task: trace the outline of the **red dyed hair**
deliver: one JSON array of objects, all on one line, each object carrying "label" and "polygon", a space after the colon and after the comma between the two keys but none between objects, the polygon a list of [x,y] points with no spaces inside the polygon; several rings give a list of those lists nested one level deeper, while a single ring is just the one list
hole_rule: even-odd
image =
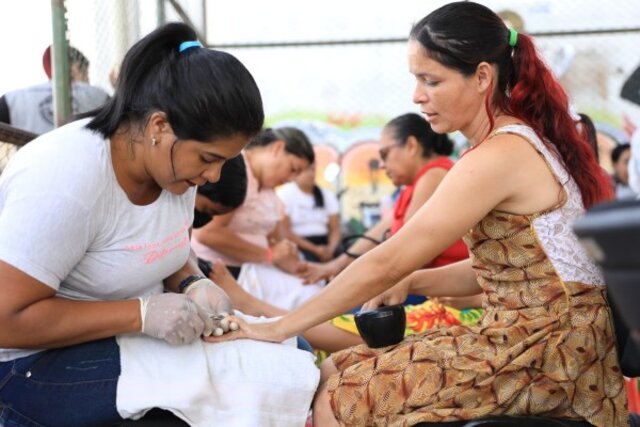
[{"label": "red dyed hair", "polygon": [[588,208],[597,203],[613,199],[614,195],[609,178],[598,163],[597,155],[584,135],[577,130],[577,124],[570,115],[568,96],[546,65],[542,62],[530,37],[519,33],[513,56],[514,73],[511,79],[510,96],[499,92],[495,101],[500,109],[520,119],[532,127],[545,143],[555,146],[562,158],[566,168],[577,184],[581,191],[584,207]]},{"label": "red dyed hair", "polygon": [[489,92],[485,100],[485,108],[489,116],[491,132],[494,125],[493,109],[496,107],[530,125],[545,143],[556,147],[568,171],[580,189],[584,206],[588,208],[596,203],[610,199],[614,196],[608,178],[597,162],[596,156],[585,137],[578,132],[576,125],[569,113],[569,105],[566,93],[540,58],[530,37],[520,34],[513,49],[509,44],[510,32],[501,18],[486,6],[470,1],[456,1],[440,7],[415,24],[409,37],[420,42],[429,56],[448,67],[459,71],[466,76],[472,76],[483,61],[496,65],[498,69],[494,90]]}]

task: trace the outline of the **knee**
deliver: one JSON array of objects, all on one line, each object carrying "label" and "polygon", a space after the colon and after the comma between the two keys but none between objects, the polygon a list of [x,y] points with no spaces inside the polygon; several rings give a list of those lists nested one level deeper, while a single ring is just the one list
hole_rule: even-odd
[{"label": "knee", "polygon": [[327,390],[326,384],[323,384],[318,391],[314,400],[313,413],[313,423],[314,427],[331,427],[339,425],[332,411],[330,401],[330,396]]},{"label": "knee", "polygon": [[330,376],[337,373],[338,371],[330,356],[322,362],[320,366],[321,375],[320,382],[322,384],[327,381]]}]

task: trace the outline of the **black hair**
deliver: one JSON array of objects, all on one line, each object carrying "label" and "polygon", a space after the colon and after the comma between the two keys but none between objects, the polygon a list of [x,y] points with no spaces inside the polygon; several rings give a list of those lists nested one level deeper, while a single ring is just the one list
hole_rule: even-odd
[{"label": "black hair", "polygon": [[95,116],[87,126],[92,129],[106,137],[111,137],[123,123],[143,127],[151,113],[158,111],[164,112],[178,140],[189,139],[209,143],[217,138],[241,134],[251,137],[261,129],[264,121],[264,114],[260,92],[252,76],[242,63],[229,53],[206,48],[192,47],[182,52],[178,50],[181,42],[197,40],[196,32],[184,23],[169,23],[158,28],[134,44],[126,54],[121,67],[113,97],[101,108],[90,113]]},{"label": "black hair", "polygon": [[226,207],[234,209],[242,205],[245,199],[247,190],[247,174],[245,162],[242,155],[239,155],[226,161],[223,165],[220,174],[220,179],[214,183],[208,182],[203,185],[197,187],[197,193],[206,197],[210,200],[221,204]]},{"label": "black hair", "polygon": [[300,158],[305,159],[311,164],[315,161],[315,156],[312,145],[305,133],[298,129],[293,127],[282,127],[280,128],[268,128],[262,131],[253,137],[247,148],[264,147],[269,145],[277,141],[282,140],[285,145],[285,149],[288,153]]},{"label": "black hair", "polygon": [[579,123],[582,127],[581,131],[583,135],[588,141],[596,156],[596,158],[599,162],[599,153],[597,141],[597,132],[594,124],[591,118],[587,114],[583,113],[577,113],[580,118]]},{"label": "black hair", "polygon": [[[479,63],[483,61],[498,65],[499,73],[498,90],[505,91],[509,75],[508,71],[511,54],[511,50],[508,45],[509,31],[501,18],[487,7],[473,2],[460,1],[447,4],[431,13],[414,25],[410,33],[410,38],[418,41],[426,50],[428,55],[445,66],[457,70],[467,77],[474,74]],[[451,24],[456,21],[456,25]]]},{"label": "black hair", "polygon": [[88,71],[89,65],[90,65],[89,61],[84,54],[77,49],[69,45],[68,50],[70,65],[75,63],[80,71],[84,72]]},{"label": "black hair", "polygon": [[498,15],[486,6],[470,1],[459,1],[449,3],[435,10],[421,20],[411,29],[410,40],[419,42],[426,55],[439,63],[468,77],[475,73],[480,63],[485,62],[498,67],[497,78],[492,91],[487,91],[484,105],[490,124],[487,137],[495,125],[494,108],[511,115],[530,126],[543,141],[556,149],[562,158],[565,168],[576,182],[581,192],[583,204],[586,208],[612,197],[609,179],[599,165],[595,155],[587,140],[578,132],[575,121],[569,114],[569,99],[565,91],[538,53],[532,38],[525,34],[516,34],[512,43],[512,32]]},{"label": "black hair", "polygon": [[617,163],[620,158],[624,152],[631,149],[631,147],[629,143],[622,143],[617,145],[616,145],[611,152],[611,159],[613,163]]},{"label": "black hair", "polygon": [[324,198],[321,190],[320,187],[315,184],[314,184],[312,189],[314,200],[314,208],[323,208],[324,206]]},{"label": "black hair", "polygon": [[446,134],[440,134],[433,131],[429,123],[422,117],[415,113],[408,113],[397,117],[388,122],[384,127],[391,131],[393,139],[400,145],[405,145],[409,137],[412,136],[416,138],[423,150],[422,157],[428,157],[435,153],[436,154],[448,156],[452,154],[453,150],[453,144]]}]

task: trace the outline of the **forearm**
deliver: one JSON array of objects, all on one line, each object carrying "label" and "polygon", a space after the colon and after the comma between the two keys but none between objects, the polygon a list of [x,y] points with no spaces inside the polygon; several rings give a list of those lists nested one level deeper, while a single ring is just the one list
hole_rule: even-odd
[{"label": "forearm", "polygon": [[218,284],[228,295],[234,307],[246,314],[257,316],[274,317],[283,315],[287,313],[286,310],[276,307],[256,297],[249,293],[236,283],[232,286],[227,286],[222,282]]},{"label": "forearm", "polygon": [[56,297],[50,297],[31,304],[10,316],[3,318],[0,330],[0,347],[7,348],[56,348],[105,338],[125,333],[141,331],[140,303],[137,299],[122,301],[100,301],[93,302],[72,300]]},{"label": "forearm", "polygon": [[329,235],[328,244],[327,246],[332,254],[335,253],[335,252],[339,245],[341,240],[341,233],[339,229],[335,229],[337,230],[331,230]]},{"label": "forearm", "polygon": [[243,239],[235,233],[225,228],[215,228],[205,233],[198,230],[194,230],[194,235],[202,244],[206,245],[228,257],[233,258],[242,262],[250,262],[259,263],[267,261],[267,248],[252,244]]},{"label": "forearm", "polygon": [[[314,326],[353,309],[389,288],[403,278],[406,273],[412,269],[405,266],[401,266],[396,257],[386,258],[382,252],[375,250],[366,257],[357,259],[335,278],[315,297],[282,318],[279,322],[279,327],[285,336],[293,336]],[[352,282],[357,277],[357,283]]]},{"label": "forearm", "polygon": [[478,284],[475,272],[472,268],[470,259],[466,259],[443,267],[418,270],[412,273],[407,280],[410,280],[410,292],[414,294],[436,297],[447,296],[456,297],[476,295],[482,291]]},{"label": "forearm", "polygon": [[[382,220],[375,225],[365,233],[365,236],[369,237],[377,241],[383,241],[385,237],[385,234],[391,225],[389,220]],[[356,254],[362,254],[368,251],[377,246],[377,244],[367,239],[362,239],[362,238],[355,241],[349,248],[349,252]]]}]

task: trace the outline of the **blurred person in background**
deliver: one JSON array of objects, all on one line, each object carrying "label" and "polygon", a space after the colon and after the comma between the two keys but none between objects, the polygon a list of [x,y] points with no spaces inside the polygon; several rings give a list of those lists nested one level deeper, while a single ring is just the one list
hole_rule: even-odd
[{"label": "blurred person in background", "polygon": [[640,127],[634,131],[634,132],[631,138],[631,154],[628,166],[629,185],[632,190],[635,194],[636,198],[640,198]]},{"label": "blurred person in background", "polygon": [[[442,135],[434,132],[428,122],[418,114],[408,113],[396,117],[388,122],[384,127],[381,135],[379,152],[383,167],[391,180],[400,190],[394,204],[393,215],[387,219],[383,219],[364,235],[374,239],[362,238],[354,242],[348,250],[333,261],[323,264],[308,263],[304,275],[311,281],[317,280],[319,275],[324,278],[331,278],[352,263],[357,256],[377,246],[376,240],[381,241],[396,233],[431,197],[454,163],[448,156],[452,154],[453,144],[446,134]],[[453,298],[447,297],[427,302],[425,297],[420,295],[410,295],[403,301],[393,301],[393,303],[404,303],[407,316],[406,334],[420,333],[435,327],[457,324],[476,324],[483,311],[474,309],[481,306],[480,294],[474,296]],[[468,258],[468,250],[460,238],[424,268],[440,267]],[[331,319],[330,324],[336,328],[358,335],[353,314],[345,314]]]},{"label": "blurred person in background", "polygon": [[285,236],[282,225],[285,208],[273,189],[296,177],[313,163],[315,157],[312,146],[305,134],[297,128],[283,127],[264,130],[254,137],[243,153],[247,174],[247,192],[245,200],[238,208],[227,214],[214,217],[212,221],[194,231],[191,244],[198,257],[210,262],[221,260],[244,289],[257,298],[283,309],[293,309],[321,290],[321,283],[306,284],[293,274],[299,269],[300,259],[297,246]]},{"label": "blurred person in background", "polygon": [[[48,82],[8,92],[0,98],[0,121],[21,129],[38,134],[46,133],[54,128],[54,112],[52,78],[51,46],[48,46],[43,55],[43,66]],[[71,100],[72,114],[76,115],[96,109],[105,103],[109,97],[104,90],[89,83],[89,62],[85,55],[76,48],[69,46],[69,57],[71,88]]]},{"label": "blurred person in background", "polygon": [[[353,262],[357,256],[375,247],[379,242],[396,233],[418,210],[431,196],[454,163],[448,156],[453,152],[453,145],[448,136],[435,133],[425,119],[414,113],[407,113],[391,120],[384,127],[381,135],[379,152],[383,168],[395,186],[401,189],[394,203],[393,215],[383,219],[365,233],[365,237],[354,242],[346,252],[330,262],[322,264],[306,263],[300,273],[308,282],[314,282],[320,279],[331,279]],[[439,267],[468,257],[468,252],[462,240],[458,240],[425,267]],[[421,298],[410,302],[419,302],[425,299]]]},{"label": "blurred person in background", "polygon": [[629,164],[631,156],[631,145],[627,143],[623,143],[617,145],[611,152],[611,160],[613,168],[612,178],[615,186],[616,199],[622,200],[635,198],[636,195],[629,185]]},{"label": "blurred person in background", "polygon": [[285,212],[283,220],[284,236],[296,244],[306,260],[326,262],[333,259],[341,240],[339,203],[335,194],[318,186],[315,181],[316,167],[314,162],[309,167],[301,172],[294,180],[279,187],[276,191],[278,196],[284,204]]},{"label": "blurred person in background", "polygon": [[247,179],[247,194],[243,204],[228,214],[216,216],[210,223],[194,232],[192,243],[197,255],[208,260],[221,259],[230,270],[235,278],[239,277],[242,265],[247,262],[272,264],[278,268],[289,273],[295,272],[298,266],[297,250],[294,244],[283,236],[279,224],[284,214],[284,208],[274,189],[296,177],[314,161],[314,153],[311,144],[302,131],[294,128],[265,129],[254,137],[242,155],[246,163]]}]

